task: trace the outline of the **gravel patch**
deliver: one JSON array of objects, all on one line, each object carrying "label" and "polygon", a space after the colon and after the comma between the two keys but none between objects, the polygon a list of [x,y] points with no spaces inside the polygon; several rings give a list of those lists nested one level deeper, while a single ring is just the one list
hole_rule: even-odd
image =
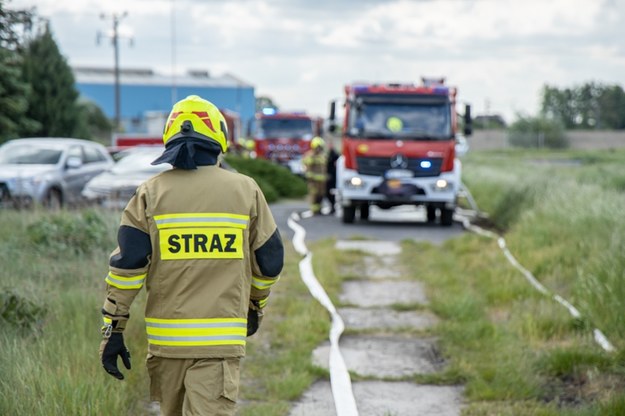
[{"label": "gravel patch", "polygon": [[338,240],[335,247],[340,250],[357,250],[377,256],[395,256],[401,254],[401,247],[397,242],[387,241],[377,241],[345,240]]},{"label": "gravel patch", "polygon": [[355,308],[340,308],[338,311],[345,324],[346,328],[358,330],[370,330],[409,329],[414,329],[419,330],[426,329],[437,324],[439,319],[433,314],[425,311],[395,311],[390,309],[378,308],[369,309]]},{"label": "gravel patch", "polygon": [[[396,336],[346,336],[341,338],[340,347],[347,369],[363,376],[369,376],[382,378],[387,377],[402,377],[417,374],[428,374],[438,371],[442,364],[435,351],[435,340],[431,338],[412,338]],[[330,345],[327,341],[313,351],[313,363],[322,368],[328,368]]]},{"label": "gravel patch", "polygon": [[339,297],[340,302],[361,307],[377,307],[390,306],[396,304],[420,304],[425,305],[428,303],[423,284],[417,281],[348,281],[343,284],[342,293]]},{"label": "gravel patch", "polygon": [[[420,416],[457,416],[461,414],[462,396],[462,387],[452,386],[441,386],[419,385],[407,382],[362,381],[353,383],[352,385],[360,416]],[[326,381],[315,382],[311,387],[294,406],[289,414],[291,416],[336,416],[330,382]]]}]

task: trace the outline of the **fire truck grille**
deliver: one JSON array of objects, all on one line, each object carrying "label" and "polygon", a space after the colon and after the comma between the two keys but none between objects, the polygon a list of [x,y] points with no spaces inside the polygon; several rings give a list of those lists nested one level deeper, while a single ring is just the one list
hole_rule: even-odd
[{"label": "fire truck grille", "polygon": [[387,157],[358,157],[356,160],[358,173],[363,175],[382,176],[387,171],[393,169],[404,169],[412,171],[415,177],[432,177],[440,175],[443,158],[406,158],[404,166],[391,167],[391,158]]}]

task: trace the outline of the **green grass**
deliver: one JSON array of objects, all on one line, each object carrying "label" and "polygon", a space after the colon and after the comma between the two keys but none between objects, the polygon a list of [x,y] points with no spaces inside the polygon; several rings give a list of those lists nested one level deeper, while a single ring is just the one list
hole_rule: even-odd
[{"label": "green grass", "polygon": [[[504,236],[511,252],[550,292],[564,297],[580,310],[583,319],[574,319],[564,307],[537,291],[507,261],[494,240],[468,233],[439,247],[422,243],[404,242],[403,259],[406,270],[427,270],[427,274],[416,271],[412,277],[426,282],[432,309],[443,321],[432,331],[439,336],[441,350],[449,365],[437,379],[463,382],[468,405],[464,413],[468,415],[623,415],[625,357],[625,286],[622,281],[625,264],[625,222],[620,217],[625,198],[619,186],[625,152],[591,152],[501,151],[472,154],[464,162],[464,180],[481,209],[489,214],[489,223]],[[617,349],[615,353],[605,353],[593,339],[593,328],[600,328]],[[427,382],[422,376],[416,381]]]},{"label": "green grass", "polygon": [[[129,371],[122,369],[127,378],[120,382],[107,375],[102,369],[98,357],[101,320],[100,310],[105,292],[104,277],[107,271],[108,256],[115,244],[115,235],[119,213],[93,211],[50,213],[41,211],[27,212],[3,211],[0,217],[0,251],[3,266],[0,277],[0,375],[0,415],[145,415],[148,398],[148,379],[144,361],[147,346],[142,318],[145,296],[143,292],[133,304],[130,323],[125,333],[126,342],[131,352],[133,368]],[[285,269],[271,297],[261,331],[248,341],[248,354],[243,363],[240,415],[286,415],[291,405],[314,381],[328,376],[325,371],[313,366],[310,359],[312,350],[327,337],[330,325],[327,312],[309,294],[299,275],[298,263],[300,259],[287,240],[287,252]],[[330,295],[336,298],[340,280],[336,272],[341,264],[336,256],[332,256],[333,244],[329,240],[315,248],[314,266]],[[99,230],[95,239],[79,230],[88,223]],[[60,244],[54,244],[51,234],[57,234]],[[357,257],[352,253],[347,259]]]},{"label": "green grass", "polygon": [[[414,241],[403,242],[402,266],[407,276],[425,282],[430,302],[427,308],[438,315],[440,323],[426,332],[439,338],[439,349],[447,364],[443,372],[414,377],[413,382],[433,384],[464,384],[467,404],[464,415],[550,415],[580,416],[625,414],[625,286],[622,282],[625,265],[625,223],[620,216],[625,200],[621,186],[625,152],[588,152],[502,151],[468,155],[463,164],[465,181],[481,209],[490,214],[489,222],[504,234],[510,251],[549,290],[571,301],[583,314],[582,320],[573,319],[565,308],[535,290],[516,269],[507,262],[494,240],[469,233],[438,246]],[[134,303],[126,340],[132,354],[133,368],[122,383],[104,373],[98,360],[100,317],[108,255],[114,247],[119,214],[99,211],[49,213],[42,211],[1,211],[0,216],[0,387],[0,415],[144,415],[148,396],[148,380],[144,363],[146,344],[142,318],[144,294]],[[261,330],[248,342],[248,354],[243,362],[240,415],[278,416],[287,414],[291,406],[314,381],[328,378],[327,372],[311,365],[311,350],[328,338],[329,314],[311,296],[299,277],[299,257],[288,243],[285,270],[272,295]],[[363,252],[335,250],[332,239],[312,244],[314,271],[336,306],[342,281],[362,276]],[[607,354],[593,341],[592,328],[600,328],[618,350]],[[399,311],[424,309],[422,305],[394,305]],[[422,336],[406,329],[406,335]]]}]

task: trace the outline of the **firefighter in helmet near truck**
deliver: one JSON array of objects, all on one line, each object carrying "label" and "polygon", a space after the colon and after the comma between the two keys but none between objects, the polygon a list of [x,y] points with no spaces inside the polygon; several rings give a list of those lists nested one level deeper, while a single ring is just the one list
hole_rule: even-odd
[{"label": "firefighter in helmet near truck", "polygon": [[312,139],[310,145],[310,150],[305,153],[302,160],[304,172],[308,187],[308,196],[311,210],[314,215],[321,214],[321,205],[326,192],[327,174],[327,156],[325,150],[325,142],[322,138],[317,136]]},{"label": "firefighter in helmet near truck", "polygon": [[246,338],[258,329],[271,287],[278,279],[283,265],[283,247],[280,235],[262,192],[253,179],[218,167],[220,154],[227,150],[227,128],[222,115],[213,104],[197,96],[189,96],[174,105],[164,130],[165,152],[152,164],[169,163],[175,167],[153,177],[140,186],[122,214],[118,235],[118,246],[110,256],[106,298],[102,310],[104,324],[100,353],[102,365],[107,372],[118,379],[124,378],[117,365],[118,356],[130,370],[130,355],[124,343],[123,332],[129,318],[130,306],[143,286],[147,292],[145,318],[148,346],[147,362],[151,399],[160,402],[162,415],[234,415],[238,395],[240,359],[245,355]]}]

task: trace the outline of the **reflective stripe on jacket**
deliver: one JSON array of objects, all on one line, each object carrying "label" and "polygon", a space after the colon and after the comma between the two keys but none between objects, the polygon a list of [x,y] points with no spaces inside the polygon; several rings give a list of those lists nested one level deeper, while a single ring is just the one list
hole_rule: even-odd
[{"label": "reflective stripe on jacket", "polygon": [[325,152],[317,152],[314,150],[310,150],[304,154],[302,161],[304,166],[305,174],[306,179],[319,182],[326,181],[327,177],[327,157]]}]

